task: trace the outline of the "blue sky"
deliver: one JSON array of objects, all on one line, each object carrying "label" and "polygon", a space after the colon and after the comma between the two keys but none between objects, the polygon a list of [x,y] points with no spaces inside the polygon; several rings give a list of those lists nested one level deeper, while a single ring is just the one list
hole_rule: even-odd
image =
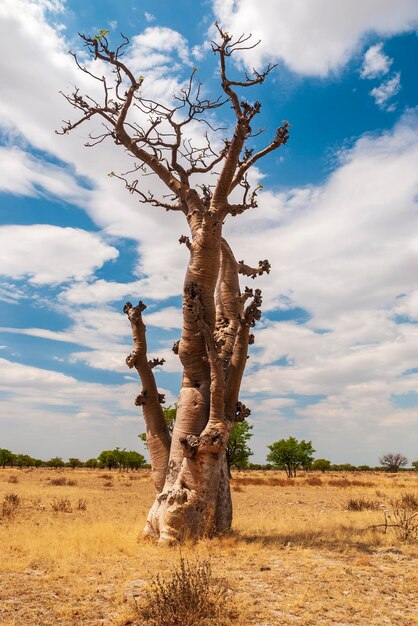
[{"label": "blue sky", "polygon": [[[168,359],[156,377],[170,404],[176,400],[181,368],[170,348],[181,332],[180,295],[188,251],[178,245],[178,236],[187,232],[181,216],[138,204],[108,172],[128,170],[130,160],[110,142],[87,150],[85,127],[64,138],[54,133],[73,112],[59,93],[77,84],[85,94],[96,88],[77,71],[67,50],[81,50],[77,32],[94,33],[106,27],[116,43],[121,31],[132,39],[127,59],[145,79],[144,90],[155,98],[170,99],[195,65],[208,95],[218,93],[216,60],[208,47],[216,18],[231,33],[251,32],[263,43],[239,59],[236,70],[278,63],[268,82],[253,95],[264,103],[260,123],[266,130],[257,145],[267,140],[284,118],[292,124],[289,144],[260,164],[252,177],[263,184],[257,209],[229,221],[224,228],[237,257],[251,263],[267,257],[273,265],[270,276],[258,279],[265,303],[242,389],[242,399],[252,410],[254,461],[264,462],[268,443],[289,435],[312,440],[318,454],[337,462],[377,464],[379,454],[399,451],[415,461],[418,447],[418,234],[418,87],[416,76],[418,53],[418,5],[416,0],[369,0],[360,4],[347,0],[231,0],[136,2],[60,0],[3,0],[0,7],[0,66],[2,90],[0,97],[0,446],[46,459],[55,455],[87,458],[113,446],[143,451],[136,435],[143,430],[142,418],[133,403],[140,384],[123,363],[132,343],[122,307],[126,299],[146,301],[149,354]],[[231,119],[222,110],[218,121],[227,126]]]}]

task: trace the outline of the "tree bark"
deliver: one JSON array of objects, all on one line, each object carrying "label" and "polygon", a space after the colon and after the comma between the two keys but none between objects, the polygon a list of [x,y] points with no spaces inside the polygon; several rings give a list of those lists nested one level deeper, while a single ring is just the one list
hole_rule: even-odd
[{"label": "tree bark", "polygon": [[164,487],[158,493],[147,519],[145,535],[157,538],[163,543],[180,542],[187,538],[209,536],[230,530],[232,518],[232,507],[226,449],[230,433],[236,421],[245,418],[249,413],[237,400],[245,365],[250,337],[249,329],[253,322],[257,301],[245,309],[245,300],[253,295],[250,289],[241,297],[238,278],[239,265],[226,241],[221,238],[221,216],[204,214],[203,219],[191,221],[192,240],[188,243],[190,258],[183,289],[183,329],[178,351],[184,370]]}]

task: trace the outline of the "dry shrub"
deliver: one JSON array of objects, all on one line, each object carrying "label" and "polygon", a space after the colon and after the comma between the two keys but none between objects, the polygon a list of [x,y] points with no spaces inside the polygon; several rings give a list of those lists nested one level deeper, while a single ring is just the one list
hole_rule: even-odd
[{"label": "dry shrub", "polygon": [[351,486],[362,487],[375,487],[376,485],[377,484],[371,481],[365,481],[357,480],[353,479],[355,480],[351,480]]},{"label": "dry shrub", "polygon": [[210,562],[206,560],[190,562],[181,557],[178,567],[167,577],[157,575],[151,582],[143,602],[137,606],[141,625],[154,626],[222,626],[231,623],[227,616],[228,606],[228,590],[226,578],[213,578]]},{"label": "dry shrub", "polygon": [[8,482],[12,484],[17,484],[19,481],[17,476],[13,475],[12,475],[8,477]]},{"label": "dry shrub", "polygon": [[80,498],[78,501],[77,505],[77,509],[79,510],[83,510],[83,511],[87,509],[87,503],[85,499]]},{"label": "dry shrub", "polygon": [[400,541],[407,543],[414,543],[418,538],[418,511],[415,505],[411,507],[411,503],[409,497],[410,494],[405,494],[399,498],[391,500],[390,504],[393,510],[385,511],[385,522],[387,526],[392,528]]},{"label": "dry shrub", "polygon": [[20,499],[18,495],[14,493],[9,493],[5,495],[2,505],[2,513],[3,517],[10,518],[14,517],[20,505]]},{"label": "dry shrub", "polygon": [[315,477],[311,477],[305,480],[305,484],[312,486],[319,486],[323,485],[323,480],[322,482],[321,478],[314,476]]},{"label": "dry shrub", "polygon": [[54,486],[63,486],[67,484],[67,482],[66,478],[62,477],[58,478],[54,478],[50,480],[50,484]]},{"label": "dry shrub", "polygon": [[368,481],[353,480],[349,480],[346,478],[339,479],[334,479],[329,481],[328,485],[334,487],[339,487],[343,488],[350,487],[374,487],[375,483]]},{"label": "dry shrub", "polygon": [[402,504],[405,508],[413,511],[417,511],[418,509],[418,499],[416,495],[411,493],[406,493],[402,495],[400,499]]},{"label": "dry shrub", "polygon": [[347,504],[346,509],[350,511],[376,510],[380,509],[381,507],[380,503],[376,501],[363,499],[362,497],[358,499],[350,499]]},{"label": "dry shrub", "polygon": [[108,480],[103,483],[103,486],[109,488],[113,486],[113,484],[112,480]]},{"label": "dry shrub", "polygon": [[50,484],[56,486],[75,486],[77,485],[77,481],[73,479],[67,479],[63,477],[59,477],[61,478],[55,478],[50,480]]},{"label": "dry shrub", "polygon": [[238,477],[234,479],[234,483],[244,486],[254,485],[271,486],[295,486],[296,483],[291,479],[274,478],[246,477]]},{"label": "dry shrub", "polygon": [[388,529],[392,530],[400,541],[406,543],[415,543],[418,539],[418,502],[416,497],[412,494],[403,494],[401,497],[390,500],[389,505],[384,511],[384,523],[369,527],[374,530],[381,529],[386,533]]},{"label": "dry shrub", "polygon": [[240,484],[238,483],[233,482],[232,485],[232,490],[236,492],[242,492],[243,490]]},{"label": "dry shrub", "polygon": [[351,484],[349,480],[345,478],[341,478],[343,479],[334,479],[330,481],[329,481],[328,485],[332,487],[338,487],[345,488],[350,486]]},{"label": "dry shrub", "polygon": [[108,473],[105,473],[101,475],[100,478],[104,480],[112,480],[112,475]]},{"label": "dry shrub", "polygon": [[70,500],[67,498],[54,498],[54,499],[51,505],[53,510],[56,512],[72,513],[72,508]]}]

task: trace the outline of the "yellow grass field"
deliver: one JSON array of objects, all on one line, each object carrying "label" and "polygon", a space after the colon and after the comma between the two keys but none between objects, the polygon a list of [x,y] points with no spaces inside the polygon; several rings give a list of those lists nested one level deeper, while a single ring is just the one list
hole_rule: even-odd
[{"label": "yellow grass field", "polygon": [[[230,606],[230,624],[266,626],[418,626],[418,536],[413,534],[404,542],[401,529],[367,529],[384,521],[383,509],[392,510],[390,501],[407,494],[413,505],[418,499],[418,473],[408,472],[392,475],[377,473],[321,474],[313,473],[288,481],[282,472],[236,472],[233,480],[234,518],[233,533],[224,537],[171,549],[138,539],[153,497],[153,489],[148,470],[125,473],[98,470],[0,469],[0,476],[0,580],[0,626],[142,625],[135,608],[150,580],[158,573],[168,573],[177,566],[181,555],[187,559],[210,559],[213,574],[228,579]],[[346,510],[351,499],[377,508],[361,510]]]}]

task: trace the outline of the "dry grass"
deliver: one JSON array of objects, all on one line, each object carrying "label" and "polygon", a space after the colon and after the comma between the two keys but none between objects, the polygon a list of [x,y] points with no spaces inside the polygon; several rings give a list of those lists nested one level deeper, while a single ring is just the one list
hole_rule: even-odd
[{"label": "dry grass", "polygon": [[[18,504],[10,515],[0,513],[0,581],[0,625],[5,626],[128,626],[143,626],[136,607],[145,597],[151,581],[157,574],[168,578],[180,562],[179,558],[209,560],[214,577],[227,580],[234,611],[227,619],[238,626],[382,626],[414,626],[418,624],[416,601],[418,590],[418,547],[415,536],[406,542],[392,528],[370,528],[384,522],[383,510],[392,510],[395,502],[411,511],[418,501],[418,475],[405,472],[395,477],[382,474],[308,474],[289,481],[281,472],[238,472],[232,482],[235,513],[233,534],[217,539],[184,546],[180,552],[137,539],[154,496],[149,471],[124,473],[77,469],[73,470],[0,471],[0,502],[10,502],[10,476],[16,476],[19,482],[11,481]],[[349,500],[376,503],[377,509],[347,510]],[[65,501],[68,511],[54,510],[53,502]],[[56,478],[65,478],[65,484],[51,484]],[[68,485],[68,479],[77,481],[77,485]]]}]

